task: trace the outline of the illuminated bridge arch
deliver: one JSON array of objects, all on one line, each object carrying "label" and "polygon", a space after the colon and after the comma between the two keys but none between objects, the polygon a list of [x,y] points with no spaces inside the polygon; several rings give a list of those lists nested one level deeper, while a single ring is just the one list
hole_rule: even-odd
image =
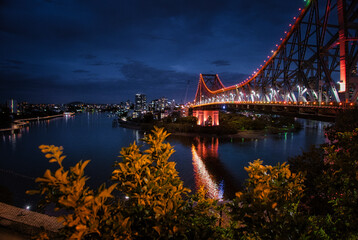
[{"label": "illuminated bridge arch", "polygon": [[358,77],[357,72],[358,50],[358,0],[308,0],[306,6],[300,10],[300,14],[294,18],[284,36],[263,62],[251,76],[235,85],[225,87],[221,81],[218,75],[208,74],[200,74],[194,105],[235,102],[262,103],[281,103],[288,102],[296,104],[304,104],[315,103],[319,105],[335,105],[340,106],[348,104],[356,104],[358,95]]}]

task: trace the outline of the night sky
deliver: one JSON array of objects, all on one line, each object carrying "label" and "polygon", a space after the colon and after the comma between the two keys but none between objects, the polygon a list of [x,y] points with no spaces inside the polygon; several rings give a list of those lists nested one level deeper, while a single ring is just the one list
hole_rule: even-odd
[{"label": "night sky", "polygon": [[242,81],[260,65],[281,38],[299,13],[298,8],[305,6],[303,0],[245,0],[204,0],[24,0],[0,0],[0,103],[12,98],[33,103],[66,103],[74,101],[82,101],[92,103],[118,103],[129,99],[133,102],[135,93],[145,93],[148,100],[165,96],[178,102],[191,101],[194,97],[200,73],[218,73],[224,85],[231,85]]}]

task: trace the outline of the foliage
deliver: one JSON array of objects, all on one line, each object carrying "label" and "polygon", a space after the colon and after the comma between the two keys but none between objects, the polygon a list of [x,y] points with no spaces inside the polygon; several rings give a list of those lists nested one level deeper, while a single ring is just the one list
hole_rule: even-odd
[{"label": "foliage", "polygon": [[[307,177],[305,181],[305,196],[302,200],[301,211],[308,217],[310,226],[308,232],[312,235],[314,239],[354,239],[358,238],[358,231],[356,227],[358,223],[358,140],[358,130],[356,121],[357,116],[351,111],[338,117],[339,121],[334,125],[326,129],[327,143],[322,145],[318,148],[313,148],[308,152],[300,156],[290,159],[291,167],[294,172],[305,172]],[[345,124],[341,121],[345,119]]]},{"label": "foliage", "polygon": [[196,124],[197,120],[197,118],[192,116],[188,116],[186,117],[177,117],[177,121],[175,122],[181,123]]},{"label": "foliage", "polygon": [[319,187],[322,181],[322,173],[328,169],[328,165],[324,164],[324,151],[322,147],[311,146],[308,152],[304,152],[298,156],[290,158],[288,161],[291,171],[297,173],[302,172],[305,176],[304,186],[305,184],[303,200],[302,198],[300,207],[302,211],[309,215],[326,214],[328,207],[328,199],[323,189]]},{"label": "foliage", "polygon": [[[113,185],[107,188],[103,185],[96,191],[90,189],[85,185],[89,177],[84,176],[84,169],[90,161],[80,162],[68,170],[63,167],[62,162],[65,158],[62,147],[42,145],[39,147],[51,163],[57,163],[58,168],[54,173],[46,169],[44,176],[35,180],[40,183],[40,190],[27,191],[31,194],[43,194],[45,204],[55,203],[56,209],[63,213],[59,219],[65,227],[61,229],[62,235],[70,239],[175,239],[209,239],[216,236],[220,233],[220,229],[216,224],[218,220],[216,201],[205,197],[205,193],[202,189],[196,194],[189,196],[189,189],[185,188],[176,171],[174,162],[168,162],[169,157],[174,153],[172,146],[164,141],[169,134],[162,129],[156,128],[149,134],[143,140],[149,147],[142,152],[135,142],[128,147],[121,150],[122,161],[116,163],[112,176]],[[113,191],[119,191],[115,195]]]},{"label": "foliage", "polygon": [[358,128],[349,132],[339,132],[335,133],[334,137],[329,145],[323,148],[325,151],[325,155],[324,162],[329,168],[323,172],[322,177],[323,180],[320,186],[326,193],[333,211],[332,216],[336,231],[334,236],[341,237],[353,233],[358,234],[358,231],[356,227],[358,224],[358,144]]},{"label": "foliage", "polygon": [[118,190],[126,194],[129,199],[125,205],[126,209],[130,209],[125,214],[132,217],[133,229],[134,234],[141,238],[152,236],[158,237],[162,235],[171,236],[178,234],[178,229],[176,220],[178,217],[178,211],[185,203],[182,198],[189,190],[183,187],[183,183],[180,179],[176,170],[174,162],[168,162],[169,157],[175,152],[169,143],[163,143],[164,139],[169,135],[161,129],[156,129],[152,135],[147,135],[144,140],[150,147],[150,148],[141,153],[139,148],[134,142],[130,147],[121,149],[121,156],[124,161],[116,163],[116,168],[113,172],[112,176],[112,180],[118,183]]},{"label": "foliage", "polygon": [[236,197],[231,204],[231,220],[232,236],[236,239],[242,236],[249,239],[299,239],[302,223],[302,219],[299,214],[298,209],[298,205],[303,193],[303,182],[304,178],[301,173],[296,174],[291,172],[288,165],[285,163],[274,166],[264,166],[260,160],[256,160],[244,169],[248,172],[249,177],[246,183],[246,187],[243,192],[236,193]]},{"label": "foliage", "polygon": [[[39,194],[43,195],[45,204],[54,203],[57,211],[67,212],[58,219],[63,223],[62,234],[72,239],[80,239],[87,234],[96,233],[100,235],[107,232],[110,233],[112,228],[111,221],[112,216],[110,203],[108,200],[113,197],[111,193],[117,185],[115,184],[107,188],[103,185],[96,191],[90,189],[85,185],[89,177],[84,176],[84,170],[90,160],[79,162],[68,170],[63,167],[62,162],[66,156],[62,156],[63,148],[54,146],[42,145],[39,147],[48,159],[50,163],[57,163],[59,168],[54,173],[49,170],[45,171],[44,176],[36,179],[36,182],[40,183],[40,190],[27,191],[28,194]],[[128,219],[124,219],[120,214],[115,216],[122,224],[116,228],[125,232],[128,227]]]}]

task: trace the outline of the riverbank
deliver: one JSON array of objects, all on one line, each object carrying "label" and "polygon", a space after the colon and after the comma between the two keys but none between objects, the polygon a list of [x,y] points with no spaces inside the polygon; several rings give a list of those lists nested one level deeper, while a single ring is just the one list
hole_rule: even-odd
[{"label": "riverbank", "polygon": [[216,127],[212,127],[192,126],[193,125],[182,127],[187,131],[174,131],[175,128],[161,124],[157,125],[156,124],[142,123],[128,121],[124,122],[119,122],[120,127],[131,129],[138,130],[145,132],[152,130],[154,126],[163,127],[173,136],[196,137],[194,136],[209,137],[228,138],[235,139],[239,139],[243,138],[248,139],[263,139],[270,135],[278,134],[284,132],[289,132],[294,130],[280,130],[274,131],[268,129],[260,130],[240,130],[236,133],[223,133],[214,129]]},{"label": "riverbank", "polygon": [[225,134],[221,135],[208,133],[198,133],[194,132],[190,133],[182,132],[170,132],[171,135],[176,136],[195,137],[195,136],[208,137],[228,138],[239,139],[239,138],[252,139],[263,139],[269,135],[263,130],[247,130],[243,131],[239,131],[238,133],[234,134]]},{"label": "riverbank", "polygon": [[22,119],[18,119],[13,121],[13,126],[10,128],[8,128],[0,129],[0,132],[16,131],[20,129],[24,126],[25,126],[30,123],[29,122],[33,121],[46,120],[61,117],[68,115],[72,116],[75,113],[71,113],[67,114],[61,114],[53,115],[42,117],[38,117]]}]

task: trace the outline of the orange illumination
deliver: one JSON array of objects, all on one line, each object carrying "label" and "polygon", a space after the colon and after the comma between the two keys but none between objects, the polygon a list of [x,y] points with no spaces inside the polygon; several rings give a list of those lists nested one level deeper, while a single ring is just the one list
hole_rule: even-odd
[{"label": "orange illumination", "polygon": [[339,103],[339,105],[342,105],[342,103]]},{"label": "orange illumination", "polygon": [[333,102],[328,103],[331,105],[333,105]]},{"label": "orange illumination", "polygon": [[303,102],[299,102],[299,104],[303,104]]},{"label": "orange illumination", "polygon": [[218,183],[213,179],[211,175],[207,169],[205,163],[201,157],[199,155],[194,146],[193,144],[192,147],[192,157],[194,170],[194,174],[197,187],[202,186],[206,187],[204,188],[208,191],[207,193],[209,197],[215,199],[222,200],[223,196],[223,191],[220,187]]},{"label": "orange illumination", "polygon": [[321,105],[324,105],[326,103],[322,102]]}]

